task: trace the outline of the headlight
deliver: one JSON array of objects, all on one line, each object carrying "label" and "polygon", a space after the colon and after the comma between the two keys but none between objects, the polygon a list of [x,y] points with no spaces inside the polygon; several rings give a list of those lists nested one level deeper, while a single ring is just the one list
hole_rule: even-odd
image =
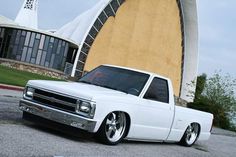
[{"label": "headlight", "polygon": [[26,87],[24,91],[24,98],[28,99],[32,99],[34,94],[35,89],[31,87]]},{"label": "headlight", "polygon": [[85,101],[81,100],[78,100],[77,102],[76,113],[78,113],[80,115],[84,116],[88,118],[93,118],[95,110],[95,103]]}]

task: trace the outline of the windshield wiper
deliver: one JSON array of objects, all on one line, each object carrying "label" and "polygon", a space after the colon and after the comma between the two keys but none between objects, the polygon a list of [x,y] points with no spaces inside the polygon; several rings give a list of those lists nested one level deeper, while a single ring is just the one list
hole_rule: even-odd
[{"label": "windshield wiper", "polygon": [[104,86],[100,86],[102,87],[114,90],[119,90],[116,88],[105,85],[102,85]]},{"label": "windshield wiper", "polygon": [[118,91],[128,94],[129,93],[122,90],[118,89],[114,87],[106,86],[108,85],[103,85],[93,84],[93,85],[106,88]]},{"label": "windshield wiper", "polygon": [[82,80],[78,82],[89,84],[93,84],[91,82],[83,80]]},{"label": "windshield wiper", "polygon": [[88,84],[97,86],[110,89],[122,92],[128,94],[128,92],[118,89],[114,87],[106,86],[108,85],[103,85],[95,84],[91,82],[83,80],[79,81],[79,82]]}]

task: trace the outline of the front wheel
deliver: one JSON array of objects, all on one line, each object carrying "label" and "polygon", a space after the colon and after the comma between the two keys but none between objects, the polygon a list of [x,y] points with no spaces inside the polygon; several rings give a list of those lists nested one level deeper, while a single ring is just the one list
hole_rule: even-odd
[{"label": "front wheel", "polygon": [[196,141],[199,135],[200,131],[200,125],[196,123],[193,123],[189,125],[186,130],[180,142],[180,144],[188,147],[192,146]]},{"label": "front wheel", "polygon": [[97,139],[101,142],[105,144],[111,145],[115,145],[119,143],[124,137],[127,129],[127,119],[125,113],[121,112],[112,112],[105,118],[97,134]]}]

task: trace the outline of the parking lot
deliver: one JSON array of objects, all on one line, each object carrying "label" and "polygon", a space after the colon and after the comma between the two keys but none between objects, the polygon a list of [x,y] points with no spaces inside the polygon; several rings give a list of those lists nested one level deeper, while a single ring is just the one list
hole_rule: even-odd
[{"label": "parking lot", "polygon": [[149,156],[172,157],[183,157],[181,156],[190,157],[220,157],[224,156],[229,157],[235,157],[236,151],[236,133],[226,131],[214,128],[213,133],[209,141],[197,142],[194,146],[190,148],[179,146],[178,144],[158,143],[134,142],[126,141],[116,146],[107,146],[96,142],[91,134],[86,133],[80,130],[70,128],[55,124],[41,125],[45,122],[40,120],[40,123],[31,122],[22,120],[22,112],[18,109],[19,93],[14,96],[0,95],[0,157],[26,157],[33,156],[46,157],[61,156],[65,157],[76,156]]}]

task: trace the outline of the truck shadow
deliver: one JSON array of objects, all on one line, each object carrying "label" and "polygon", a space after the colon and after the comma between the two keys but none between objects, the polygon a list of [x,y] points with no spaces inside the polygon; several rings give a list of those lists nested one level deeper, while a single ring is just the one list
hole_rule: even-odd
[{"label": "truck shadow", "polygon": [[[88,132],[80,129],[65,125],[52,121],[33,115],[29,115],[29,117],[25,117],[23,120],[23,124],[26,126],[49,134],[54,135],[67,139],[77,142],[81,142],[86,143],[92,142],[99,143],[96,141],[95,134],[91,133]],[[137,141],[133,141],[126,140],[122,141],[123,144],[134,145],[159,145],[161,146],[166,145],[171,146],[171,145],[175,146],[179,144],[174,143],[156,142]]]},{"label": "truck shadow", "polygon": [[[34,115],[30,115],[29,117],[25,117],[22,121],[21,124],[22,124],[33,129],[35,129],[55,136],[55,135],[72,141],[86,143],[98,143],[100,142],[96,141],[95,134],[76,128],[58,123],[53,121],[48,120]],[[133,141],[126,140],[122,141],[122,144],[126,145],[126,144],[131,146],[133,145],[137,146],[138,145],[146,145],[154,146],[152,145],[159,146],[174,146],[185,147],[180,145],[176,142],[174,142],[170,143],[158,141],[160,142],[137,141]],[[206,148],[200,144],[197,143],[191,147],[193,148],[200,151],[208,152],[207,148]]]},{"label": "truck shadow", "polygon": [[174,142],[170,143],[158,141],[156,142],[142,141],[133,141],[125,140],[122,142],[127,144],[134,145],[145,145],[143,144],[148,145],[156,145],[159,146],[157,145],[164,146],[181,146],[176,142]]},{"label": "truck shadow", "polygon": [[52,121],[36,116],[32,115],[28,115],[30,116],[24,117],[23,122],[24,125],[31,128],[50,134],[58,136],[71,140],[78,142],[93,142],[95,141],[94,134],[90,133],[80,129],[65,125]]}]

